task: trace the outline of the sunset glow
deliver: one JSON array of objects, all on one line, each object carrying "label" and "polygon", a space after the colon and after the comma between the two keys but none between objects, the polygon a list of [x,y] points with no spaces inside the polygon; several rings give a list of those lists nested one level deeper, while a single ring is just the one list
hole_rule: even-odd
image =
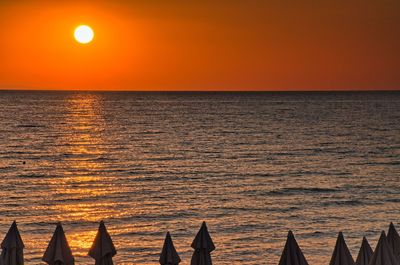
[{"label": "sunset glow", "polygon": [[[400,1],[390,0],[383,3],[369,0],[363,3],[343,1],[338,3],[306,1],[292,5],[282,2],[258,1],[254,2],[240,1],[213,3],[206,2],[128,1],[1,1],[0,6],[0,34],[8,38],[0,38],[0,89],[110,90],[315,90],[400,89],[400,54],[398,50],[400,43],[398,32]],[[79,37],[79,43],[71,34],[80,23],[88,25],[94,32],[94,38],[90,45],[81,45],[91,39],[91,34]]]}]

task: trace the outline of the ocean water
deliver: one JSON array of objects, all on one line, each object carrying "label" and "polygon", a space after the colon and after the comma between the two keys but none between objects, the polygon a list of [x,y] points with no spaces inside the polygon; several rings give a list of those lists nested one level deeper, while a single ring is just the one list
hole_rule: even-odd
[{"label": "ocean water", "polygon": [[400,230],[400,93],[138,93],[62,92],[0,92],[0,236],[2,240],[13,220],[17,220],[25,246],[26,264],[41,264],[41,258],[55,228],[55,223],[61,221],[78,264],[93,264],[87,253],[98,227],[98,221],[104,220],[117,248],[116,264],[157,264],[166,231],[170,231],[183,265],[189,264],[192,251],[190,245],[202,222],[206,221],[217,249],[211,254],[216,265],[241,264],[248,265],[277,264],[286,239],[288,229],[292,229],[298,242],[310,264],[329,264],[338,231],[342,231],[355,259],[364,234],[374,248],[381,230],[386,230],[391,220]]}]

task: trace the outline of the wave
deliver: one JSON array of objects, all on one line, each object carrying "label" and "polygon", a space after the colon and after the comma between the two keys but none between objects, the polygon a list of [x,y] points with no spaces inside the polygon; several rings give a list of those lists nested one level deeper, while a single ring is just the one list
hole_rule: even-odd
[{"label": "wave", "polygon": [[342,190],[338,188],[324,188],[314,187],[310,188],[304,187],[290,187],[288,188],[283,188],[270,191],[269,193],[275,195],[280,195],[295,194],[314,193],[330,193],[339,192]]}]

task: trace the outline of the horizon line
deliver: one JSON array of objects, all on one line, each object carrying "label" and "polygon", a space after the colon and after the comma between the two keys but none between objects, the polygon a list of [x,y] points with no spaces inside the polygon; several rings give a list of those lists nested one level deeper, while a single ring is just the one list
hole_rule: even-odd
[{"label": "horizon line", "polygon": [[278,89],[259,89],[237,90],[234,89],[230,90],[200,90],[188,89],[190,90],[176,89],[161,90],[153,89],[137,89],[133,90],[117,89],[62,89],[52,89],[12,88],[0,88],[0,91],[19,92],[17,91],[24,92],[151,92],[184,92],[197,92],[201,93],[224,92],[238,92],[236,93],[247,92],[259,93],[266,92],[306,92],[304,93],[311,92],[319,93],[330,92],[368,92],[400,92],[400,88],[398,89],[290,89],[286,90]]}]

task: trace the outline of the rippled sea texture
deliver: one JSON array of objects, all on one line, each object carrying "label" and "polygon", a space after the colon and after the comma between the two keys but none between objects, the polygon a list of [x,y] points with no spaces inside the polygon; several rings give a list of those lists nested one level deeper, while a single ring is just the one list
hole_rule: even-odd
[{"label": "rippled sea texture", "polygon": [[328,264],[338,231],[342,230],[355,259],[363,235],[367,236],[374,248],[380,231],[393,221],[400,229],[400,93],[148,93],[10,92],[0,91],[0,238],[4,237],[12,221],[17,220],[24,241],[27,264],[38,264],[55,228],[55,222],[61,221],[78,264],[93,264],[87,253],[102,218],[105,222],[118,250],[116,264],[157,264],[166,231],[170,231],[184,265],[189,264],[192,251],[190,245],[202,221],[206,221],[217,249],[212,253],[216,265],[244,264],[248,265],[277,264],[286,239],[288,229],[292,229],[310,264]]}]

